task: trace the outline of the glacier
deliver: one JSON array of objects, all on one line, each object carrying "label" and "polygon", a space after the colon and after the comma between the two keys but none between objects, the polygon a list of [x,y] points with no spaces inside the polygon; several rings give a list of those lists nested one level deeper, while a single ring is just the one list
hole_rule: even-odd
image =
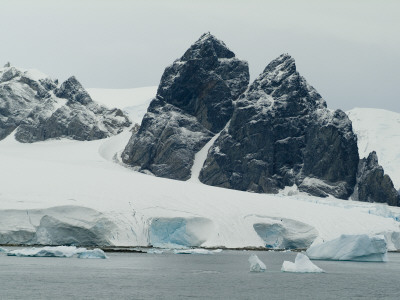
[{"label": "glacier", "polygon": [[249,257],[249,259],[248,260],[250,264],[250,272],[264,272],[266,269],[266,267],[264,263],[259,259],[257,255],[253,254]]},{"label": "glacier", "polygon": [[[309,196],[292,187],[277,195],[251,193],[218,188],[191,181],[184,182],[151,176],[136,172],[121,163],[120,155],[132,133],[128,129],[117,135],[103,140],[87,141],[76,141],[67,139],[51,140],[29,144],[16,142],[14,133],[0,141],[1,188],[0,193],[0,245],[67,245],[81,247],[120,246],[150,246],[182,248],[194,247],[221,248],[269,247],[274,249],[283,248],[304,248],[334,239],[341,235],[383,234],[387,239],[388,250],[400,250],[400,208],[379,204]],[[135,121],[140,123],[143,113],[135,112],[136,108],[145,106],[153,95],[154,88],[123,92],[132,93],[131,97],[110,91],[100,100],[103,105],[123,109],[131,107],[131,113],[136,117]],[[383,162],[383,154],[379,154]]]},{"label": "glacier", "polygon": [[311,246],[306,252],[309,258],[313,259],[326,260],[358,261],[385,262],[387,261],[387,244],[384,235],[369,236],[364,234],[362,235],[342,235],[338,238],[316,245]]},{"label": "glacier", "polygon": [[284,261],[282,265],[281,271],[285,272],[304,273],[321,273],[325,272],[325,271],[318,267],[313,263],[310,260],[306,255],[302,253],[298,253],[295,259],[295,263],[288,261]]},{"label": "glacier", "polygon": [[211,220],[204,218],[156,218],[151,221],[149,232],[150,242],[152,246],[160,248],[178,248],[202,245],[206,240],[206,234],[213,230],[213,224]]}]

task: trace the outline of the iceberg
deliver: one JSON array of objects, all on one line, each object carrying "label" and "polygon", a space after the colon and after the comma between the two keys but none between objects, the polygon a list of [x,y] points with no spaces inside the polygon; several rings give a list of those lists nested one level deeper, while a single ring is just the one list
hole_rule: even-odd
[{"label": "iceberg", "polygon": [[74,246],[59,246],[55,247],[28,248],[12,250],[7,252],[7,256],[30,257],[71,257],[80,252],[86,250],[86,248],[77,248]]},{"label": "iceberg", "polygon": [[145,253],[152,254],[163,254],[164,252],[163,250],[157,249],[150,249]]},{"label": "iceberg", "polygon": [[0,247],[0,253],[6,253],[9,251],[5,249]]},{"label": "iceberg", "polygon": [[83,259],[104,259],[108,258],[104,252],[104,251],[98,248],[96,248],[92,250],[87,250],[80,252],[79,252],[77,257]]},{"label": "iceberg", "polygon": [[356,261],[362,261],[385,262],[387,261],[387,244],[384,235],[369,236],[365,234],[361,235],[342,235],[338,238],[310,247],[306,252],[309,258],[313,259],[326,260]]},{"label": "iceberg", "polygon": [[175,249],[174,252],[174,254],[201,254],[205,255],[214,254],[222,252],[222,249],[211,250],[201,249]]},{"label": "iceberg", "polygon": [[17,249],[6,252],[7,256],[28,257],[59,257],[68,258],[72,257],[76,255],[80,258],[107,258],[104,252],[100,249],[89,250],[85,248],[78,248],[74,246],[59,246],[53,247],[47,246],[49,247],[31,248]]},{"label": "iceberg", "polygon": [[250,256],[248,260],[250,264],[250,272],[264,272],[266,269],[266,267],[264,263],[259,259],[257,255],[254,254]]},{"label": "iceberg", "polygon": [[320,273],[325,272],[325,271],[318,267],[313,263],[310,260],[307,256],[301,253],[298,253],[295,259],[295,263],[288,261],[284,261],[282,266],[281,271],[286,272],[307,273]]}]

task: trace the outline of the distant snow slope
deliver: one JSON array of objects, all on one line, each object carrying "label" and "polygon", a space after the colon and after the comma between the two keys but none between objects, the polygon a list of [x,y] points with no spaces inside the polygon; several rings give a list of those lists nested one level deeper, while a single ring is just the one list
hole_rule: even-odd
[{"label": "distant snow slope", "polygon": [[[295,188],[289,188],[278,195],[257,194],[213,187],[193,182],[184,182],[155,177],[136,172],[121,165],[116,154],[122,151],[131,135],[128,129],[119,135],[102,140],[90,141],[54,140],[29,144],[18,143],[12,135],[0,142],[0,243],[29,244],[96,244],[128,246],[139,245],[151,245],[179,247],[192,246],[215,247],[242,247],[249,246],[264,247],[267,243],[273,247],[285,244],[293,246],[310,244],[317,235],[315,243],[335,238],[343,234],[386,234],[390,249],[400,249],[400,208],[383,205],[339,200],[332,198],[323,199],[298,193]],[[130,102],[125,102],[120,108],[147,102],[151,93],[138,93]],[[118,106],[116,99],[109,91],[110,98],[102,102],[113,101]]]},{"label": "distant snow slope", "polygon": [[128,113],[132,121],[140,124],[143,117],[151,100],[155,97],[157,90],[157,86],[150,86],[148,87],[137,88],[129,89],[112,89],[92,88],[88,88],[87,90],[93,100],[98,102],[104,105],[109,108],[117,107],[122,108]]},{"label": "distant snow slope", "polygon": [[347,112],[353,124],[353,128],[357,135],[360,158],[367,157],[370,152],[375,150],[378,156],[379,163],[383,166],[385,173],[391,177],[396,189],[400,189],[400,114],[398,113],[382,109],[368,108],[355,108]]}]

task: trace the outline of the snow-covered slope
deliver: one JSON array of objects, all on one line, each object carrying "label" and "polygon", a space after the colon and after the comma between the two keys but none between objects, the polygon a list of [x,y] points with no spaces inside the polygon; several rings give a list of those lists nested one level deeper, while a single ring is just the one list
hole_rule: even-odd
[{"label": "snow-covered slope", "polygon": [[354,131],[357,135],[360,158],[367,157],[371,151],[376,151],[380,165],[384,168],[385,173],[390,176],[396,189],[400,189],[400,114],[398,113],[382,109],[368,108],[355,108],[347,112],[352,122]]},{"label": "snow-covered slope", "polygon": [[[193,182],[185,182],[155,177],[136,172],[121,165],[116,154],[122,151],[131,134],[127,130],[119,135],[102,140],[90,141],[55,140],[27,144],[17,143],[12,134],[0,142],[0,243],[19,244],[66,244],[135,245],[227,247],[266,246],[279,248],[283,245],[290,247],[305,246],[335,238],[343,234],[386,234],[390,249],[400,249],[400,222],[400,208],[376,204],[338,200],[331,197],[324,199],[304,195],[293,189],[287,189],[278,195],[257,194],[213,187]],[[146,99],[134,96],[131,103],[123,104],[131,107],[137,103],[145,103]]]},{"label": "snow-covered slope", "polygon": [[122,108],[128,113],[131,120],[135,123],[140,123],[143,117],[147,110],[149,104],[152,99],[156,94],[157,90],[157,86],[148,86],[150,87],[145,87],[129,89],[112,89],[92,88],[88,88],[87,90],[93,100],[109,108],[117,107]]}]

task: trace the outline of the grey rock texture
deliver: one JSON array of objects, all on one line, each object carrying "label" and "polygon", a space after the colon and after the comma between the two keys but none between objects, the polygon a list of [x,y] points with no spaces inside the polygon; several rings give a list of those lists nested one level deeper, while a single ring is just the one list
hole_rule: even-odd
[{"label": "grey rock texture", "polygon": [[393,183],[389,176],[385,174],[383,168],[379,164],[377,155],[375,151],[372,151],[367,158],[360,159],[358,167],[357,182],[352,198],[355,200],[369,202],[387,203],[393,206],[400,206],[400,196],[394,187]]},{"label": "grey rock texture", "polygon": [[248,63],[238,59],[223,43],[207,32],[186,51],[182,57],[166,68],[162,76],[156,97],[151,103],[138,132],[132,136],[122,155],[123,162],[132,166],[143,172],[149,172],[157,176],[183,180],[190,178],[190,171],[193,164],[194,156],[211,138],[223,128],[231,117],[233,112],[233,101],[247,88],[249,81]]},{"label": "grey rock texture", "polygon": [[264,193],[275,193],[285,186],[297,184],[300,190],[319,196],[331,194],[336,197],[346,199],[352,194],[359,160],[356,136],[352,132],[351,122],[345,113],[339,110],[332,112],[326,108],[326,103],[317,92],[297,71],[294,59],[285,53],[270,63],[264,71],[236,101],[236,107],[229,125],[222,133],[211,148],[200,175],[200,180],[206,184],[240,190]]},{"label": "grey rock texture", "polygon": [[56,138],[70,138],[78,140],[92,140],[104,138],[118,133],[131,124],[122,111],[118,109],[108,109],[95,103],[74,76],[70,78],[58,88],[58,82],[44,77],[39,78],[29,71],[23,71],[11,66],[0,69],[0,140],[6,137],[15,130],[15,138],[21,142],[33,142]]}]

